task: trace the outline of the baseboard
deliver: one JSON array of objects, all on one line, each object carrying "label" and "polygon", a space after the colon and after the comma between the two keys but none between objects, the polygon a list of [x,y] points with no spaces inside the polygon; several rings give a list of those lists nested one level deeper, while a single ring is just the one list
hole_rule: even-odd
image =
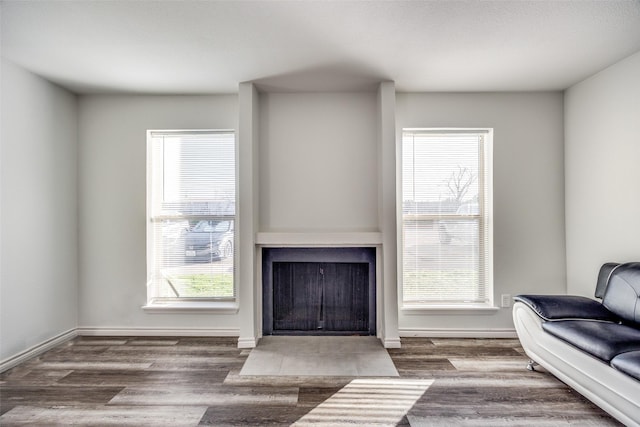
[{"label": "baseboard", "polygon": [[60,334],[42,342],[0,362],[0,372],[3,372],[14,367],[55,347],[77,336],[77,329],[74,328]]},{"label": "baseboard", "polygon": [[257,346],[258,340],[256,337],[240,337],[238,340],[238,348],[254,348]]},{"label": "baseboard", "polygon": [[518,338],[515,329],[510,329],[506,328],[502,329],[468,329],[446,328],[407,328],[398,330],[400,337],[416,337],[439,338]]},{"label": "baseboard", "polygon": [[401,342],[400,338],[395,338],[397,339],[381,339],[384,348],[401,348]]},{"label": "baseboard", "polygon": [[213,337],[217,336],[234,337],[239,336],[239,329],[231,328],[158,328],[148,327],[144,328],[138,327],[113,327],[109,328],[95,327],[79,327],[76,333],[80,336],[170,336],[181,337],[200,336]]}]

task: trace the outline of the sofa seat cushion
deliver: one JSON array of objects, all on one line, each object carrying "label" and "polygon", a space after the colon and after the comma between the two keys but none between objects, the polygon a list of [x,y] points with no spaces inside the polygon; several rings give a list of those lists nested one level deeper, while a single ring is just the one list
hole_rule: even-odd
[{"label": "sofa seat cushion", "polygon": [[615,321],[618,319],[599,302],[582,296],[558,295],[518,295],[513,299],[527,305],[539,316],[545,320],[564,319],[589,319],[598,320]]},{"label": "sofa seat cushion", "polygon": [[632,351],[624,353],[615,356],[611,361],[611,365],[620,371],[640,381],[640,351]]},{"label": "sofa seat cushion", "polygon": [[640,330],[625,325],[609,322],[586,320],[559,320],[542,323],[542,328],[547,332],[587,353],[608,363],[614,357],[621,353],[632,351],[640,351]]}]

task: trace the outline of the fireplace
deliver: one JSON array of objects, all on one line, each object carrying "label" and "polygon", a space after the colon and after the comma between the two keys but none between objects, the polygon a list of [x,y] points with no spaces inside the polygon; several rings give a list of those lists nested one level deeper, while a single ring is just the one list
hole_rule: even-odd
[{"label": "fireplace", "polygon": [[337,248],[263,248],[263,335],[376,335],[376,283],[375,248],[365,247]]}]

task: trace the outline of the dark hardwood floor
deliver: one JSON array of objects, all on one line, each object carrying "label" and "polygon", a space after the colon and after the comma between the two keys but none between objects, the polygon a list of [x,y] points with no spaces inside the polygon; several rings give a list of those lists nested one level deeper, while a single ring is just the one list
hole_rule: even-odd
[{"label": "dark hardwood floor", "polygon": [[[276,425],[305,424],[305,416],[345,388],[353,378],[312,377],[240,377],[239,372],[250,351],[236,349],[236,338],[152,337],[78,337],[0,375],[0,425],[100,425],[136,426],[153,425],[179,426],[214,425]],[[403,338],[403,348],[388,350],[401,378],[426,379],[434,381],[403,418],[394,423],[398,425],[427,426],[599,426],[620,425],[597,407],[547,373],[526,371],[526,359],[516,339],[443,339]],[[346,415],[343,422],[353,425],[358,424],[356,415],[351,421]],[[353,404],[355,408],[363,397],[359,395]]]}]

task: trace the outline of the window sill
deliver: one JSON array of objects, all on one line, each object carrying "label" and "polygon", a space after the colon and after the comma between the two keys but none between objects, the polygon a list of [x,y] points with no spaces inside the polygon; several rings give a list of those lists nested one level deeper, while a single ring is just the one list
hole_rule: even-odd
[{"label": "window sill", "polygon": [[173,313],[179,313],[198,314],[202,313],[227,314],[236,314],[238,311],[238,304],[234,301],[225,302],[209,301],[202,302],[184,301],[179,301],[175,302],[155,302],[141,307],[145,312],[152,313],[160,313],[164,314]]},{"label": "window sill", "polygon": [[499,311],[501,307],[496,307],[488,305],[406,305],[401,307],[401,311],[405,314],[409,315],[432,314],[443,315],[452,314],[463,314],[467,315],[486,314],[493,314]]}]

